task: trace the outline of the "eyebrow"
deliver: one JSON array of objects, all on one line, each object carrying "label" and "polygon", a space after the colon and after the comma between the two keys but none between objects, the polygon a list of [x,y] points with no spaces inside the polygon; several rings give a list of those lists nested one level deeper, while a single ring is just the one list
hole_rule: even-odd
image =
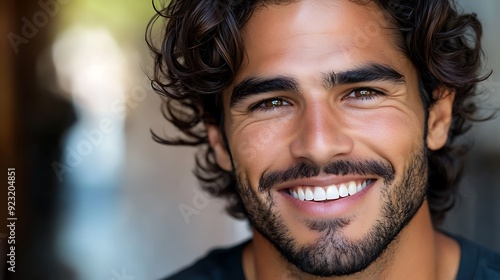
[{"label": "eyebrow", "polygon": [[355,69],[349,70],[344,72],[340,72],[336,73],[332,71],[325,74],[324,75],[323,83],[327,89],[331,88],[337,85],[353,84],[356,83],[378,81],[386,81],[391,82],[395,84],[406,84],[405,77],[394,69],[388,66],[380,64],[369,64]]},{"label": "eyebrow", "polygon": [[298,82],[294,79],[289,77],[278,76],[278,77],[266,79],[267,78],[258,78],[252,77],[244,80],[235,86],[232,93],[230,101],[230,106],[233,106],[237,103],[249,96],[258,94],[262,93],[280,91],[291,91],[298,92],[299,90]]}]

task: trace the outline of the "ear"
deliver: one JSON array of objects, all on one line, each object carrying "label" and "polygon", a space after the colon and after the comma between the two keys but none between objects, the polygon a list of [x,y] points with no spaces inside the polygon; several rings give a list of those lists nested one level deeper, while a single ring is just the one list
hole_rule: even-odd
[{"label": "ear", "polygon": [[215,125],[207,124],[207,134],[210,146],[211,146],[215,153],[216,162],[223,170],[228,171],[232,171],[231,160],[227,149],[224,143],[222,133],[219,127]]},{"label": "ear", "polygon": [[455,91],[444,87],[445,86],[440,86],[433,91],[433,96],[439,99],[430,107],[429,111],[428,122],[427,147],[431,150],[437,150],[441,148],[446,144],[450,127],[451,126],[453,102],[455,97]]}]

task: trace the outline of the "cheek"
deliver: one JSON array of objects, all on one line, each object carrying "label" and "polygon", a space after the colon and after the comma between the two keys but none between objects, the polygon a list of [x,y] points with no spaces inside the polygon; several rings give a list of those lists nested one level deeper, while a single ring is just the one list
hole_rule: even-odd
[{"label": "cheek", "polygon": [[405,111],[392,107],[382,108],[374,111],[356,116],[351,123],[351,128],[358,139],[358,143],[379,155],[393,162],[403,159],[417,148],[421,146],[423,142],[423,117],[419,114],[413,111]]},{"label": "cheek", "polygon": [[253,184],[259,179],[262,173],[273,165],[280,162],[286,155],[286,145],[287,141],[286,136],[291,134],[286,132],[289,125],[289,121],[283,120],[268,121],[252,123],[233,130],[232,135],[234,135],[230,141],[233,143],[231,150],[235,166],[241,172],[245,173],[250,179]]}]

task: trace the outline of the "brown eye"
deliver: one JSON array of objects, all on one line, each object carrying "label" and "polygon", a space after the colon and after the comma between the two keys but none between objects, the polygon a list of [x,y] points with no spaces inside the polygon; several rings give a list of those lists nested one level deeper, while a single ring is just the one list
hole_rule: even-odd
[{"label": "brown eye", "polygon": [[367,89],[358,89],[351,92],[353,93],[355,97],[364,97],[376,94],[377,92],[373,91],[375,90]]},{"label": "brown eye", "polygon": [[366,100],[382,96],[383,94],[377,90],[376,90],[369,88],[358,88],[353,90],[344,98],[351,98],[363,100]]},{"label": "brown eye", "polygon": [[263,106],[267,108],[283,106],[285,102],[283,100],[279,99],[271,99],[273,100],[268,100],[264,101]]},{"label": "brown eye", "polygon": [[257,110],[264,111],[273,110],[286,106],[291,106],[291,104],[287,101],[281,98],[271,98],[269,99],[263,100],[250,107],[250,110],[253,111]]}]

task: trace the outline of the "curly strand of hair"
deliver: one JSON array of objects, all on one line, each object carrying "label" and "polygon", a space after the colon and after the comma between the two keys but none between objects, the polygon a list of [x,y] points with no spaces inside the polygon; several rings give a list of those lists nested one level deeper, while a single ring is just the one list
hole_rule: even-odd
[{"label": "curly strand of hair", "polygon": [[433,96],[434,88],[439,84],[455,91],[452,122],[447,143],[444,147],[429,154],[429,180],[428,199],[432,217],[435,225],[442,223],[446,212],[454,206],[458,183],[462,175],[466,153],[471,145],[466,144],[454,144],[456,138],[465,133],[472,127],[472,121],[485,120],[491,117],[481,118],[475,117],[478,107],[474,99],[476,95],[476,84],[487,79],[490,74],[484,75],[479,74],[482,58],[482,52],[480,40],[482,35],[482,27],[475,14],[458,15],[453,6],[447,1],[420,1],[416,8],[423,10],[412,14],[421,14],[425,16],[415,18],[415,31],[413,36],[406,40],[408,49],[413,51],[413,60],[419,70],[425,73],[422,75],[423,83],[430,100],[429,107],[443,96]]},{"label": "curly strand of hair", "polygon": [[[167,7],[159,9],[155,6],[156,14],[147,26],[146,40],[154,57],[155,69],[151,82],[153,89],[165,98],[162,107],[162,115],[183,133],[182,138],[162,137],[152,131],[153,139],[157,142],[169,145],[188,145],[193,146],[204,145],[196,157],[196,168],[194,172],[204,190],[215,196],[229,199],[228,212],[238,218],[242,218],[239,200],[235,188],[236,184],[234,175],[221,169],[216,163],[213,151],[207,144],[208,140],[203,124],[220,124],[221,97],[222,91],[228,87],[235,75],[244,55],[239,30],[250,15],[253,1],[234,1],[228,0],[206,1],[181,1],[173,0]],[[165,18],[167,22],[163,32],[163,39],[159,49],[153,45],[153,27],[159,18]]]}]

